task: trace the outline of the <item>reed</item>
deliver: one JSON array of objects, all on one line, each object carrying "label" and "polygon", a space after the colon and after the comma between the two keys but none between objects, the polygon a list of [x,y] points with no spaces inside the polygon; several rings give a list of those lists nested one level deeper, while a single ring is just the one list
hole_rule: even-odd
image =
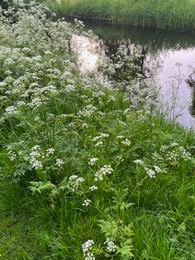
[{"label": "reed", "polygon": [[170,1],[172,0],[160,0],[156,1],[152,0],[128,0],[99,0],[95,1],[87,0],[75,0],[47,1],[47,2],[54,11],[59,15],[63,15],[78,16],[90,18],[106,19],[110,20],[114,23],[123,23],[136,25],[145,27],[166,29],[182,31],[186,31],[194,33],[195,29],[195,0],[188,0],[184,1],[178,0]]}]

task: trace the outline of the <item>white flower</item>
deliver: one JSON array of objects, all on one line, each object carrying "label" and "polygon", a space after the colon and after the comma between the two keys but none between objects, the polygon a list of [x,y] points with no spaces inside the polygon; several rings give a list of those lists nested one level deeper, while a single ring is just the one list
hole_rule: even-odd
[{"label": "white flower", "polygon": [[94,181],[103,181],[104,177],[104,176],[109,175],[113,173],[113,170],[111,166],[109,165],[104,165],[100,170],[95,173],[95,176]]},{"label": "white flower", "polygon": [[155,172],[154,170],[150,169],[149,169],[146,171],[150,178],[155,178],[156,177]]},{"label": "white flower", "polygon": [[153,166],[155,172],[157,173],[161,172],[161,171],[160,167],[157,166]]},{"label": "white flower", "polygon": [[69,177],[70,182],[71,181],[77,179],[79,177],[77,175],[73,175]]},{"label": "white flower", "polygon": [[96,136],[91,140],[95,142],[100,139],[109,137],[109,134],[102,133],[101,135],[97,136]]},{"label": "white flower", "polygon": [[113,241],[112,241],[108,238],[105,239],[107,240],[103,243],[107,245],[107,249],[109,253],[114,253],[116,251],[117,247]]},{"label": "white flower", "polygon": [[91,200],[88,199],[84,200],[84,201],[82,205],[86,207],[89,206],[90,202],[91,204]]},{"label": "white flower", "polygon": [[85,258],[85,260],[95,260],[95,258],[92,252],[91,252],[93,244],[94,244],[94,241],[93,240],[89,240],[85,242],[82,246],[83,253]]},{"label": "white flower", "polygon": [[29,154],[30,158],[30,161],[29,161],[32,167],[33,168],[38,169],[42,169],[43,167],[42,163],[40,159],[43,158],[44,158],[44,154],[41,151],[41,149],[39,145],[34,146],[31,150],[31,153]]},{"label": "white flower", "polygon": [[119,139],[123,139],[126,138],[122,135],[119,135],[115,138]]},{"label": "white flower", "polygon": [[47,157],[51,154],[54,154],[55,150],[54,148],[48,148],[47,151],[46,155]]},{"label": "white flower", "polygon": [[92,186],[88,188],[90,189],[88,190],[93,191],[98,189],[98,187],[96,186]]},{"label": "white flower", "polygon": [[130,146],[131,143],[129,139],[127,138],[123,141],[121,141],[122,144],[128,146]]},{"label": "white flower", "polygon": [[98,147],[102,145],[103,143],[104,142],[100,141],[96,143],[95,146],[96,147]]},{"label": "white flower", "polygon": [[98,158],[91,158],[88,163],[88,165],[92,166],[96,163],[95,162],[99,160]]},{"label": "white flower", "polygon": [[89,127],[87,123],[84,123],[80,126],[83,128],[88,128]]},{"label": "white flower", "polygon": [[5,108],[5,114],[9,115],[13,115],[17,113],[18,111],[16,107],[12,106]]},{"label": "white flower", "polygon": [[134,163],[138,164],[139,165],[143,165],[144,163],[142,160],[138,159],[133,161],[135,162]]},{"label": "white flower", "polygon": [[56,166],[60,167],[61,166],[64,164],[64,161],[60,159],[56,159]]},{"label": "white flower", "polygon": [[80,184],[85,181],[82,177],[78,177],[77,175],[73,175],[69,177],[68,188],[73,192],[74,192],[79,189]]}]

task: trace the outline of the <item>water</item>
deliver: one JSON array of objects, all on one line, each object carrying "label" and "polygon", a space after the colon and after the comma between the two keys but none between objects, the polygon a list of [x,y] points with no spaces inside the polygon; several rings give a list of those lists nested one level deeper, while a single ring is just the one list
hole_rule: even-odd
[{"label": "water", "polygon": [[104,43],[108,48],[111,53],[115,52],[120,44],[124,44],[129,40],[133,44],[142,46],[146,52],[146,56],[144,62],[145,66],[148,66],[153,73],[156,80],[161,86],[161,90],[160,95],[165,107],[167,108],[167,116],[172,119],[175,119],[185,127],[195,129],[195,116],[193,104],[195,104],[195,90],[187,84],[187,80],[192,72],[191,66],[195,68],[195,36],[182,33],[170,32],[166,32],[161,30],[153,31],[148,29],[122,25],[102,24],[86,21],[85,20],[86,29],[92,29],[100,38],[104,40]]}]

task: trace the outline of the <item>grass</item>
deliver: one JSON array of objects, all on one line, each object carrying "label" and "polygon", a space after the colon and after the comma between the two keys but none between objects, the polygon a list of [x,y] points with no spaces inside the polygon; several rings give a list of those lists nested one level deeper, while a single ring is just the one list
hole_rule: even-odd
[{"label": "grass", "polygon": [[156,88],[142,83],[142,76],[139,72],[139,64],[140,50],[135,49],[132,55],[126,56],[122,47],[119,51],[114,63],[104,64],[103,71],[109,74],[110,79],[115,79],[114,88],[102,84],[92,75],[81,75],[76,65],[76,58],[71,51],[70,46],[71,35],[79,25],[72,25],[61,20],[54,22],[47,7],[30,3],[26,8],[17,6],[8,16],[1,14],[0,25],[0,60],[1,66],[0,81],[0,134],[1,138],[0,151],[0,212],[1,216],[0,229],[0,258],[5,259],[123,259],[178,259],[194,259],[195,224],[194,217],[195,200],[194,179],[195,149],[194,151],[195,136],[194,131],[184,129],[175,122],[168,121],[156,108],[154,95]]},{"label": "grass", "polygon": [[194,23],[195,25],[195,1],[193,0],[184,1],[178,0],[171,1],[169,0],[163,0],[158,1],[148,0],[147,1],[141,0],[136,1],[132,0],[128,1],[124,0],[122,1],[114,0],[116,1],[106,0],[107,1],[99,0],[95,1],[85,0],[77,0],[73,1],[65,0],[58,1],[46,1],[51,7],[54,11],[60,15],[68,15],[77,16],[91,18],[111,20],[114,23],[124,23],[136,25],[146,27],[153,28],[158,28],[185,31],[194,33],[195,28]]}]

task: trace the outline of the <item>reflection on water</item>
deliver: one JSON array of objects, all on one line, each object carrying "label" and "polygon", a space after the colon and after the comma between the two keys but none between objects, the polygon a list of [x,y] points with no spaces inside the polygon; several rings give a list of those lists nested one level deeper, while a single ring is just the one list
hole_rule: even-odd
[{"label": "reflection on water", "polygon": [[[120,44],[131,44],[140,45],[145,55],[142,64],[149,73],[152,76],[156,78],[157,82],[161,84],[161,97],[164,102],[164,106],[168,105],[169,117],[173,119],[177,118],[177,121],[186,127],[195,129],[195,86],[190,86],[187,82],[188,78],[192,72],[189,66],[195,67],[195,39],[194,35],[189,35],[185,33],[180,33],[172,31],[154,30],[150,30],[146,28],[138,28],[133,26],[108,24],[89,21],[85,21],[86,30],[91,29],[101,38],[111,54],[116,53],[116,52]],[[176,65],[176,63],[182,64],[181,66]],[[69,21],[73,21],[73,17],[72,19]]]},{"label": "reflection on water", "polygon": [[183,125],[187,127],[191,127],[195,123],[195,119],[191,113],[190,115],[190,109],[192,101],[192,89],[187,82],[187,80],[191,73],[191,69],[189,66],[195,66],[195,48],[186,48],[188,49],[172,50],[168,49],[165,53],[161,52],[159,55],[163,61],[163,65],[160,71],[157,71],[157,78],[163,87],[162,86],[161,93],[162,97],[165,103],[169,104],[172,113],[171,115],[172,119],[180,114],[182,115],[178,117],[178,121]]},{"label": "reflection on water", "polygon": [[184,127],[195,128],[195,87],[190,87],[187,81],[188,78],[192,72],[192,70],[189,66],[195,67],[195,37],[192,35],[188,35],[184,33],[168,32],[160,30],[153,31],[146,29],[122,25],[100,24],[85,21],[86,29],[90,28],[101,38],[104,40],[104,44],[107,46],[110,53],[115,53],[120,44],[128,44],[128,40],[132,44],[141,45],[145,55],[143,62],[144,68],[149,68],[149,72],[155,77],[158,83],[162,86],[161,93],[160,93],[165,105],[168,103],[169,117],[173,119],[177,118],[177,119]]}]

